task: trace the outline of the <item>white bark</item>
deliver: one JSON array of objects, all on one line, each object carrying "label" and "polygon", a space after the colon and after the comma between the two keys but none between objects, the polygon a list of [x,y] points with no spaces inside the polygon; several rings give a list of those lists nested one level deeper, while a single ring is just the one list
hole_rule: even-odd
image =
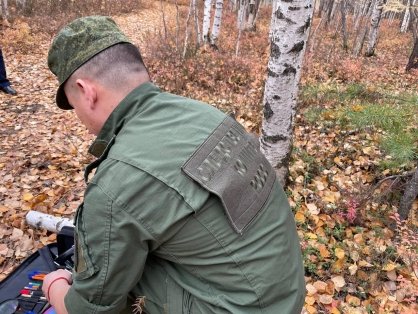
[{"label": "white bark", "polygon": [[216,46],[220,31],[222,17],[223,1],[224,0],[216,0],[215,12],[211,35],[210,39],[211,43],[212,46]]},{"label": "white bark", "polygon": [[8,1],[6,0],[2,0],[1,4],[0,5],[0,12],[3,19],[8,20],[9,16],[8,5]]},{"label": "white bark", "polygon": [[205,0],[204,5],[204,9],[203,24],[202,31],[203,41],[204,43],[208,43],[209,41],[209,33],[211,16],[212,0]]},{"label": "white bark", "polygon": [[249,3],[250,10],[249,13],[248,17],[247,24],[246,28],[249,29],[253,29],[254,25],[255,18],[256,12],[256,1],[254,0],[250,0]]},{"label": "white bark", "polygon": [[385,5],[387,0],[377,0],[373,9],[373,12],[371,18],[371,26],[368,41],[368,45],[366,53],[366,56],[373,56],[375,51],[375,49],[377,42],[378,32],[381,19],[384,6]]},{"label": "white bark", "polygon": [[407,31],[409,27],[411,14],[410,9],[411,11],[411,6],[415,6],[416,0],[408,0],[408,4],[406,10],[405,9],[405,14],[402,22],[400,31],[403,33]]},{"label": "white bark", "polygon": [[43,228],[54,233],[58,233],[64,226],[70,226],[74,227],[73,221],[67,218],[60,217],[56,217],[51,215],[35,211],[29,211],[26,216],[26,220],[29,225],[38,228]]},{"label": "white bark", "polygon": [[268,75],[266,80],[263,103],[264,108],[262,126],[261,148],[269,161],[276,170],[282,185],[286,182],[288,174],[288,166],[292,147],[293,127],[293,121],[296,111],[298,87],[301,74],[301,68],[313,12],[313,0],[295,0],[291,1],[275,1],[270,32],[271,52],[268,67]]}]

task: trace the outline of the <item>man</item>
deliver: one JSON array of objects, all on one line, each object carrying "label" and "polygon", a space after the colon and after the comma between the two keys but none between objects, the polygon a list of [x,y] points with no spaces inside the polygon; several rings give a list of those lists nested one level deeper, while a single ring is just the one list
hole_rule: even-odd
[{"label": "man", "polygon": [[[293,218],[285,194],[277,182],[274,171],[258,149],[258,141],[250,135],[234,120],[207,104],[163,92],[152,84],[138,50],[110,18],[96,16],[77,19],[62,29],[51,44],[47,63],[60,82],[56,100],[61,109],[73,109],[80,120],[97,138],[89,151],[99,158],[87,167],[85,177],[88,184],[83,203],[78,209],[75,219],[76,229],[75,269],[72,276],[62,270],[49,274],[45,279],[43,289],[47,297],[58,313],[118,313],[126,309],[133,311],[125,303],[134,301],[147,313],[300,313],[304,300],[305,287],[300,247]],[[96,168],[94,176],[89,174]]]},{"label": "man", "polygon": [[6,70],[2,52],[1,48],[0,51],[0,90],[5,93],[8,94],[12,95],[16,95],[17,93],[11,86],[10,82],[7,78]]}]

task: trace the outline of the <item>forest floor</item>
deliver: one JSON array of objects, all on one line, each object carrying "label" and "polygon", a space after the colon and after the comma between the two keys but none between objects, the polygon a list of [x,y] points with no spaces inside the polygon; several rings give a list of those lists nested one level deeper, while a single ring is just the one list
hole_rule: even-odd
[{"label": "forest floor", "polygon": [[[414,169],[414,157],[416,164],[418,97],[418,71],[404,72],[411,45],[411,34],[398,34],[396,24],[383,24],[376,57],[354,57],[340,49],[334,28],[315,31],[306,54],[295,133],[290,182],[287,192],[294,212],[304,256],[307,287],[307,294],[304,312],[312,313],[417,313],[418,282],[417,253],[417,219],[418,201],[414,202],[408,224],[397,223],[394,217],[405,180],[402,176]],[[56,80],[46,66],[47,52],[53,34],[34,30],[24,19],[18,19],[8,26],[3,26],[3,35],[0,40],[10,80],[18,92],[16,97],[0,94],[0,280],[36,249],[56,240],[55,234],[27,226],[25,216],[30,209],[59,216],[72,217],[84,194],[83,168],[93,159],[86,152],[93,138],[78,121],[73,112],[59,110],[55,104]],[[180,59],[185,36],[175,35],[175,7],[167,5],[165,11],[168,33],[164,35],[159,8],[151,6],[138,12],[114,16],[118,24],[139,45],[155,82],[166,90],[201,100],[229,112],[234,112],[238,120],[249,130],[259,134],[261,121],[263,85],[269,53],[268,40],[269,15],[267,10],[261,14],[257,31],[242,34],[239,56],[235,57],[237,34],[233,13],[225,13],[218,51],[207,48],[187,50],[187,60]],[[412,158],[398,163],[381,144],[391,129],[370,120],[374,116],[386,121],[388,125],[401,125],[403,134],[412,134]],[[187,6],[181,6],[179,16],[183,21],[187,16]],[[391,177],[380,184],[380,180]]]}]

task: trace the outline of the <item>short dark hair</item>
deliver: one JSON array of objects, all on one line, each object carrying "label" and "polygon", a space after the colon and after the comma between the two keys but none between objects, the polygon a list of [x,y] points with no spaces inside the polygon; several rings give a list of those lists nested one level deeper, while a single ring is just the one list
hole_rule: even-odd
[{"label": "short dark hair", "polygon": [[130,74],[147,73],[148,75],[148,71],[144,63],[139,50],[136,46],[130,43],[119,43],[108,48],[96,55],[79,68],[74,74],[76,76],[81,75],[93,78],[108,86],[117,86],[124,85]]}]

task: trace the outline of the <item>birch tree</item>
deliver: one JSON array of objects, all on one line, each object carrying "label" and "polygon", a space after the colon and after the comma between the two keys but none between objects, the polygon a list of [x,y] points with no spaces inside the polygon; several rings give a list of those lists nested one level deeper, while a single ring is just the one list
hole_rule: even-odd
[{"label": "birch tree", "polygon": [[6,0],[0,0],[1,1],[0,6],[0,10],[1,16],[4,20],[8,20],[9,16],[8,7],[8,1]]},{"label": "birch tree", "polygon": [[366,56],[372,56],[374,55],[377,42],[378,32],[384,6],[386,4],[387,0],[377,0],[375,4],[371,18],[371,26],[369,36],[368,45],[366,53]]},{"label": "birch tree", "polygon": [[222,16],[223,4],[223,0],[216,0],[215,12],[210,40],[211,46],[216,47],[220,31]]},{"label": "birch tree", "polygon": [[288,167],[292,146],[293,130],[293,122],[296,111],[298,86],[301,74],[302,63],[313,12],[313,0],[294,0],[292,1],[277,1],[273,2],[273,8],[270,37],[271,51],[267,69],[268,73],[265,86],[263,104],[264,108],[262,125],[261,148],[269,161],[275,169],[282,184],[286,183],[289,171]]},{"label": "birch tree", "polygon": [[209,41],[209,36],[210,24],[211,16],[212,0],[205,0],[204,3],[204,9],[203,24],[202,31],[203,41],[204,43],[208,43]]}]

